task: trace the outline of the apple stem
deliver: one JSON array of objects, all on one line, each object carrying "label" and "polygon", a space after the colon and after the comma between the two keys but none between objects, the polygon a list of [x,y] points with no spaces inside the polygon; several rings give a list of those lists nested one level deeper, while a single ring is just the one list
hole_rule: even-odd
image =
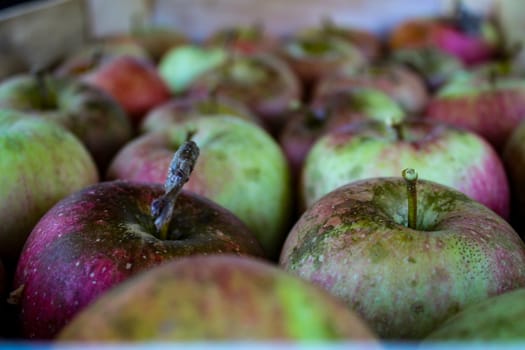
[{"label": "apple stem", "polygon": [[154,199],[151,205],[151,214],[160,239],[167,240],[168,224],[171,220],[176,200],[182,189],[184,184],[188,181],[198,158],[200,151],[196,143],[190,139],[193,133],[190,133],[187,138],[187,141],[181,145],[175,153],[170,164],[166,181],[164,186],[165,190],[164,194],[158,198]]},{"label": "apple stem", "polygon": [[386,124],[394,133],[397,141],[401,141],[405,139],[402,124],[402,122],[398,121],[396,121],[392,118],[388,118],[386,122]]},{"label": "apple stem", "polygon": [[417,229],[417,188],[416,188],[418,176],[417,172],[411,168],[407,168],[402,171],[402,176],[406,182],[408,203],[408,227],[412,229]]}]

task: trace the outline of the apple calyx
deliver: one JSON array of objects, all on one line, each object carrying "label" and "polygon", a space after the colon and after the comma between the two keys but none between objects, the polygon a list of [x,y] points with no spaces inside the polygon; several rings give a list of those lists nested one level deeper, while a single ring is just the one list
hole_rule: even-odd
[{"label": "apple calyx", "polygon": [[164,185],[165,193],[158,198],[154,199],[151,205],[151,212],[159,239],[167,240],[168,225],[173,215],[175,202],[182,189],[184,184],[188,181],[195,165],[200,152],[199,148],[195,142],[191,140],[192,133],[187,138],[186,142],[181,145],[175,153],[169,167],[166,181]]},{"label": "apple calyx", "polygon": [[412,229],[417,229],[417,184],[418,174],[413,168],[407,168],[402,171],[402,176],[406,182],[408,205],[408,227]]}]

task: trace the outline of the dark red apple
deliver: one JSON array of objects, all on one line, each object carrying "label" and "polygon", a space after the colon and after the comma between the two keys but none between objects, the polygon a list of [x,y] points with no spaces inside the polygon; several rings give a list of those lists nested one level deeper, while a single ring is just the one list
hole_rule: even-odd
[{"label": "dark red apple", "polygon": [[103,293],[135,274],[170,260],[193,254],[209,254],[230,253],[240,255],[246,254],[263,257],[261,245],[244,223],[229,211],[217,204],[196,194],[181,190],[183,185],[188,179],[198,155],[198,148],[193,141],[188,141],[180,147],[172,161],[164,189],[161,184],[131,182],[118,180],[99,183],[85,188],[63,199],[47,212],[36,225],[28,238],[21,254],[15,274],[14,287],[11,297],[18,305],[23,337],[31,339],[50,339],[81,310]]}]

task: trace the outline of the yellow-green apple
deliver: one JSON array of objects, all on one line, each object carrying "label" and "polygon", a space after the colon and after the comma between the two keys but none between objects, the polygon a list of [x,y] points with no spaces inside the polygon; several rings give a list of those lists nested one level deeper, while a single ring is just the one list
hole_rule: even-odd
[{"label": "yellow-green apple", "polygon": [[330,73],[326,76],[320,78],[314,89],[312,96],[312,101],[322,100],[329,96],[342,90],[346,90],[358,87],[378,89],[390,96],[396,101],[410,114],[418,114],[425,108],[429,98],[429,93],[425,82],[422,77],[410,69],[398,63],[388,62],[382,62],[368,65],[360,69],[348,69],[343,67]]},{"label": "yellow-green apple", "polygon": [[366,87],[349,87],[312,101],[309,105],[301,106],[289,116],[287,121],[278,137],[279,142],[290,165],[294,180],[298,180],[306,156],[312,146],[319,137],[329,131],[339,129],[350,123],[365,120],[377,120],[385,122],[400,121],[407,116],[397,102],[380,90]]},{"label": "yellow-green apple", "polygon": [[525,79],[517,76],[495,75],[486,72],[472,73],[466,73],[457,75],[435,93],[429,102],[426,113],[427,118],[444,122],[474,131],[488,140],[499,152],[513,129],[515,129],[520,121],[525,119]]},{"label": "yellow-green apple", "polygon": [[223,27],[211,33],[211,35],[204,40],[203,45],[207,47],[221,47],[225,48],[230,52],[238,53],[246,55],[262,53],[271,53],[278,49],[279,42],[277,38],[267,33],[261,23],[255,23],[252,25],[240,25]]},{"label": "yellow-green apple", "polygon": [[253,123],[238,118],[225,115],[211,118],[199,118],[168,128],[164,132],[146,133],[129,142],[117,153],[108,170],[106,179],[123,179],[145,182],[162,183],[170,162],[171,152],[184,141],[188,133],[193,133],[192,138],[200,148],[201,156],[185,188],[208,198],[227,208],[245,222],[258,238],[270,258],[277,256],[290,224],[291,206],[291,189],[289,168],[283,153],[278,144],[266,131]]},{"label": "yellow-green apple", "polygon": [[203,116],[205,117],[228,114],[257,124],[262,125],[260,119],[256,116],[240,101],[223,96],[204,95],[202,96],[176,96],[164,103],[150,110],[143,119],[139,127],[140,133],[164,130],[169,127],[188,120]]},{"label": "yellow-green apple", "polygon": [[402,176],[374,177],[348,183],[323,196],[304,212],[291,230],[284,244],[280,258],[280,267],[318,285],[345,301],[349,308],[356,311],[382,339],[411,340],[423,338],[453,314],[478,301],[525,286],[525,244],[507,221],[490,209],[451,187],[422,179],[418,181],[416,171],[405,169]]},{"label": "yellow-green apple", "polygon": [[525,169],[523,165],[525,162],[525,121],[521,121],[518,125],[511,133],[503,148],[501,156],[508,176],[511,196],[511,217],[510,222],[522,236],[525,232]]},{"label": "yellow-green apple", "polygon": [[387,41],[391,51],[408,48],[432,47],[451,54],[461,59],[464,64],[471,65],[482,63],[494,58],[500,49],[499,44],[500,38],[495,23],[487,16],[475,14],[469,11],[458,1],[458,5],[450,18],[442,17],[433,17],[411,18],[400,23],[389,33]]},{"label": "yellow-green apple", "polygon": [[302,96],[302,87],[297,77],[286,63],[276,55],[269,53],[261,53],[259,54],[243,55],[239,54],[230,56],[224,63],[197,79],[190,88],[190,94],[212,94],[216,96],[224,96],[243,102],[262,122],[268,131],[273,135],[277,134],[284,123],[290,104],[300,100]]},{"label": "yellow-green apple", "polygon": [[421,178],[438,182],[456,189],[487,206],[505,219],[509,218],[510,203],[509,186],[502,160],[491,145],[477,134],[442,123],[425,120],[407,120],[391,126],[378,122],[355,123],[346,129],[326,133],[314,144],[305,160],[301,182],[301,192],[304,208],[308,207],[325,194],[338,187],[347,183],[365,178],[383,176],[396,176],[403,167],[418,168]]},{"label": "yellow-green apple", "polygon": [[363,343],[372,348],[378,347],[377,338],[365,323],[339,300],[320,288],[289,273],[266,261],[246,256],[240,256],[218,255],[185,257],[154,268],[131,278],[101,297],[82,312],[60,332],[55,343],[59,345],[72,341],[83,344],[118,341],[122,342],[169,341],[187,342],[232,341],[266,342],[315,341],[353,341]]},{"label": "yellow-green apple", "polygon": [[137,126],[146,113],[153,108],[169,100],[171,96],[171,92],[168,86],[162,78],[155,65],[151,61],[131,56],[119,56],[104,59],[91,69],[77,76],[82,81],[97,87],[105,91],[115,99],[122,107],[125,111],[133,125]]},{"label": "yellow-green apple", "polygon": [[396,50],[387,57],[387,61],[405,65],[406,66],[417,73],[425,82],[428,90],[432,94],[444,84],[458,73],[463,71],[465,68],[462,61],[455,56],[446,52],[430,47],[422,47],[420,48],[409,48]]},{"label": "yellow-green apple", "polygon": [[173,157],[167,173],[165,185],[118,180],[100,182],[67,196],[50,209],[35,226],[25,244],[17,265],[11,297],[18,306],[23,337],[30,339],[50,339],[80,311],[103,293],[135,274],[170,260],[193,254],[215,254],[226,253],[264,257],[261,246],[253,234],[241,220],[221,206],[199,195],[181,189],[191,174],[199,153],[198,147],[192,140],[183,142]]},{"label": "yellow-green apple", "polygon": [[221,65],[228,58],[228,50],[223,47],[206,47],[192,43],[187,44],[175,47],[167,51],[161,58],[157,66],[159,73],[169,88],[172,94],[183,94],[193,82],[200,76],[212,69]]},{"label": "yellow-green apple", "polygon": [[113,98],[103,91],[73,78],[58,77],[48,74],[35,74],[23,73],[3,80],[0,84],[0,108],[7,108],[20,110],[27,114],[56,122],[69,130],[83,142],[93,157],[101,173],[105,171],[107,165],[119,148],[132,137],[132,127],[123,109]]},{"label": "yellow-green apple", "polygon": [[525,327],[522,321],[525,316],[525,288],[519,288],[514,290],[498,295],[489,298],[469,306],[460,312],[452,316],[425,338],[421,345],[423,347],[437,343],[446,344],[445,342],[471,343],[478,342],[491,342],[494,344],[508,344],[522,342],[525,340]]},{"label": "yellow-green apple", "polygon": [[25,115],[21,112],[2,109],[0,113],[0,221],[2,225],[0,232],[0,258],[7,264],[16,263],[24,242],[39,219],[47,210],[64,197],[84,187],[95,183],[99,180],[97,168],[91,156],[79,139],[66,129],[50,121]]}]

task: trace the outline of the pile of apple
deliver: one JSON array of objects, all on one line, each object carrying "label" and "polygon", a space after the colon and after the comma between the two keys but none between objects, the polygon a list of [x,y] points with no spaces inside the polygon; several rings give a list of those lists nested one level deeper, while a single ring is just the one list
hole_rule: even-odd
[{"label": "pile of apple", "polygon": [[284,37],[272,37],[259,25],[224,28],[199,43],[173,30],[152,26],[96,40],[48,70],[23,73],[0,81],[0,254],[1,338],[46,341],[210,341],[222,340],[295,341],[299,340],[356,341],[377,345],[384,341],[432,342],[442,340],[525,339],[525,244],[522,236],[525,211],[525,77],[514,66],[512,50],[491,18],[475,16],[460,6],[451,18],[414,18],[399,24],[386,37],[327,21]]}]

